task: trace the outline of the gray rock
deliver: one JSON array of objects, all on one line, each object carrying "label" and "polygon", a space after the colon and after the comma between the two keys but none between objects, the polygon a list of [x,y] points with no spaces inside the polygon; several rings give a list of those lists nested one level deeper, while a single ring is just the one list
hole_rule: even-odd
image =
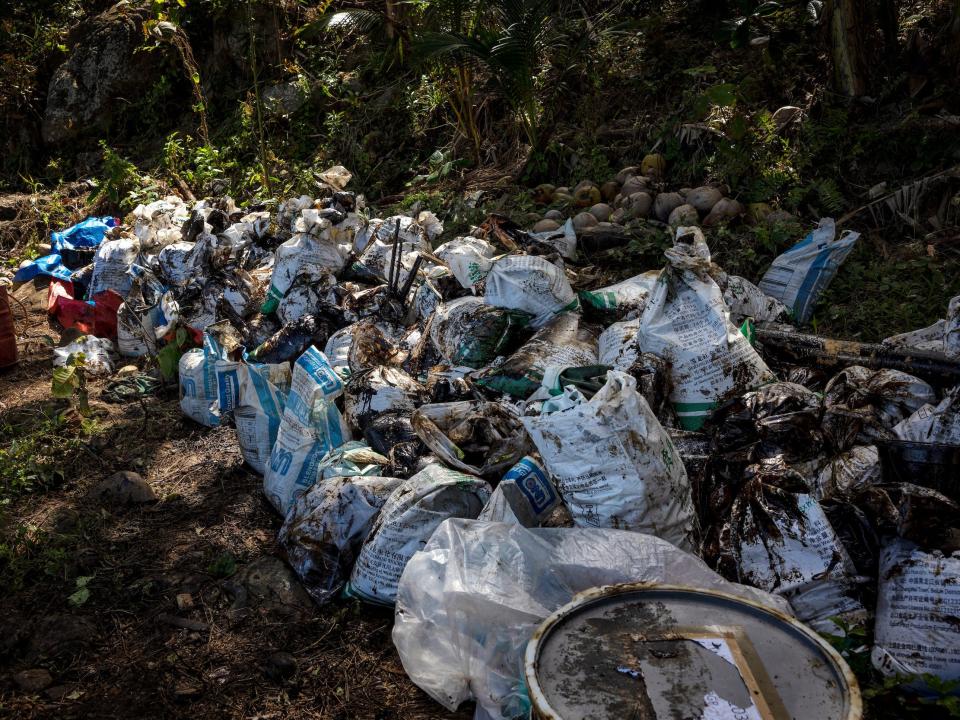
[{"label": "gray rock", "polygon": [[280,682],[290,678],[296,673],[297,667],[297,662],[293,655],[287,652],[279,651],[270,655],[267,659],[264,670],[268,677],[275,681]]},{"label": "gray rock", "polygon": [[36,693],[41,691],[48,687],[52,684],[53,678],[48,670],[41,668],[35,668],[19,672],[14,675],[14,681],[21,690],[30,693]]},{"label": "gray rock", "polygon": [[98,500],[115,504],[141,504],[156,501],[158,498],[151,486],[138,473],[127,471],[120,471],[110,476],[99,483],[90,491],[90,497]]},{"label": "gray rock", "polygon": [[308,608],[312,606],[312,602],[292,570],[281,559],[271,556],[266,556],[246,565],[231,581],[232,589],[242,588],[247,603],[260,604],[298,608]]},{"label": "gray rock", "polygon": [[264,106],[268,113],[275,116],[285,117],[293,114],[305,103],[308,95],[308,90],[298,82],[290,82],[271,85],[265,88],[262,95]]},{"label": "gray rock", "polygon": [[117,99],[123,97],[135,98],[143,94],[163,70],[163,52],[135,52],[143,42],[143,23],[151,15],[148,7],[132,7],[123,1],[93,19],[84,35],[73,47],[69,58],[54,72],[49,85],[42,126],[42,138],[48,144],[60,144],[86,134],[105,130],[109,124]]},{"label": "gray rock", "polygon": [[27,650],[27,660],[32,662],[40,658],[62,658],[75,656],[92,643],[97,637],[97,631],[95,625],[85,617],[67,614],[53,614],[45,617],[36,624],[30,638]]}]

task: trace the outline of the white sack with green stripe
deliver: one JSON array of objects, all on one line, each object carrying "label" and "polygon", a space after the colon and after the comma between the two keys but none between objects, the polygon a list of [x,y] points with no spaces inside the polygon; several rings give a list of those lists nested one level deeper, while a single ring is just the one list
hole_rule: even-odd
[{"label": "white sack with green stripe", "polygon": [[711,266],[710,252],[699,227],[679,227],[677,231],[675,245],[665,252],[668,262],[649,297],[636,337],[639,350],[661,356],[670,363],[670,375],[673,388],[671,398],[682,429],[698,430],[720,402],[758,387],[776,378],[732,321],[720,288],[708,273]]},{"label": "white sack with green stripe", "polygon": [[669,435],[636,388],[636,379],[626,373],[610,370],[605,384],[590,400],[553,412],[523,418],[523,422],[577,527],[614,528],[656,535],[689,552],[695,549],[696,516],[692,500],[691,486],[682,461]]}]

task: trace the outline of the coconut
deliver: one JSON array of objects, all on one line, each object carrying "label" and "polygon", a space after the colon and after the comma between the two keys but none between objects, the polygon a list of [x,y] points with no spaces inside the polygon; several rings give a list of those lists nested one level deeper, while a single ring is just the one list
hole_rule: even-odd
[{"label": "coconut", "polygon": [[653,213],[656,218],[662,222],[666,222],[672,211],[684,203],[683,199],[678,193],[672,192],[667,193],[661,193],[656,196],[653,207]]},{"label": "coconut", "polygon": [[666,162],[664,157],[660,154],[650,154],[643,158],[641,165],[641,171],[642,175],[659,179],[664,177],[666,170]]},{"label": "coconut", "polygon": [[533,200],[538,204],[548,204],[552,201],[552,197],[556,189],[553,185],[545,183],[537,186],[533,191]]},{"label": "coconut", "polygon": [[589,210],[590,213],[596,217],[599,222],[604,222],[608,220],[614,209],[609,205],[605,203],[599,203],[592,206]]},{"label": "coconut", "polygon": [[640,168],[637,166],[628,166],[619,171],[615,177],[616,182],[621,185],[625,184],[630,177],[640,174]]},{"label": "coconut", "polygon": [[574,202],[577,207],[589,207],[600,202],[601,196],[599,188],[593,183],[589,181],[582,181],[574,188],[573,192]]},{"label": "coconut", "polygon": [[611,214],[609,218],[609,222],[619,225],[623,223],[626,219],[627,211],[626,209],[621,207],[622,208],[617,209]]},{"label": "coconut", "polygon": [[687,203],[691,205],[700,213],[708,213],[724,195],[716,188],[707,186],[702,186],[692,190],[685,196]]},{"label": "coconut", "polygon": [[628,212],[629,217],[633,218],[640,217],[648,217],[653,203],[653,198],[649,192],[641,191],[632,194],[625,200],[624,205]]},{"label": "coconut", "polygon": [[579,212],[573,219],[573,225],[575,230],[579,232],[587,228],[596,226],[598,222],[595,216],[588,212]]},{"label": "coconut", "polygon": [[544,213],[544,219],[554,220],[558,223],[562,223],[565,218],[564,214],[560,211],[555,209],[551,209]]},{"label": "coconut", "polygon": [[610,181],[603,183],[600,187],[600,191],[602,200],[607,203],[611,203],[613,201],[620,191],[620,184],[615,181]]},{"label": "coconut", "polygon": [[573,196],[568,187],[563,187],[558,187],[554,192],[552,197],[553,203],[561,203],[565,205],[573,204]]},{"label": "coconut", "polygon": [[769,225],[793,223],[798,222],[797,218],[787,211],[780,209],[775,209],[766,216],[766,223]]},{"label": "coconut", "polygon": [[772,207],[768,203],[751,203],[747,205],[746,216],[747,222],[751,224],[759,224],[765,222],[768,217],[773,211]]},{"label": "coconut", "polygon": [[699,216],[695,207],[689,204],[684,204],[675,208],[670,214],[668,220],[668,224],[674,227],[696,225],[699,221]]},{"label": "coconut", "polygon": [[714,225],[720,222],[732,220],[745,212],[745,208],[739,201],[729,198],[724,198],[717,202],[704,220],[703,225],[708,226]]},{"label": "coconut", "polygon": [[648,178],[641,176],[633,176],[625,182],[621,188],[621,193],[625,198],[637,192],[648,190],[650,184]]},{"label": "coconut", "polygon": [[537,233],[555,231],[561,227],[558,222],[552,219],[545,218],[538,221],[533,227],[533,232]]}]

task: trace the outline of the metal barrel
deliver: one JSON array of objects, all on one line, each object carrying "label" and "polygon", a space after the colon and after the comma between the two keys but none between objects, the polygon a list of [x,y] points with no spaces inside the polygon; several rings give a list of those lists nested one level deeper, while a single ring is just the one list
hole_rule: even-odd
[{"label": "metal barrel", "polygon": [[525,648],[524,673],[534,720],[603,720],[722,717],[768,720],[861,720],[862,702],[856,679],[840,655],[811,629],[776,610],[727,594],[695,588],[639,583],[589,589],[545,620]]},{"label": "metal barrel", "polygon": [[18,362],[18,353],[15,330],[6,286],[0,285],[0,368],[10,367]]}]

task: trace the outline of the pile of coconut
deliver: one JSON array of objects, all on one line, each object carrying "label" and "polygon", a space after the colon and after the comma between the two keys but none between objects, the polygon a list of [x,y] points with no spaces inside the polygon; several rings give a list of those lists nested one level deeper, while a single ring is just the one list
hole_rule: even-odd
[{"label": "pile of coconut", "polygon": [[[752,223],[790,222],[796,219],[788,212],[774,209],[766,203],[754,203],[746,206],[736,199],[727,197],[729,189],[722,185],[712,185],[668,191],[665,186],[666,162],[661,154],[648,154],[639,165],[624,168],[612,179],[599,185],[589,180],[582,181],[572,188],[543,184],[534,189],[534,200],[540,205],[559,205],[580,210],[573,217],[574,228],[579,233],[591,228],[609,226],[625,226],[651,218],[674,227],[699,224],[708,227],[723,222],[729,222],[745,216]],[[556,231],[566,220],[567,216],[561,209],[550,209],[532,227],[535,232]]]}]

